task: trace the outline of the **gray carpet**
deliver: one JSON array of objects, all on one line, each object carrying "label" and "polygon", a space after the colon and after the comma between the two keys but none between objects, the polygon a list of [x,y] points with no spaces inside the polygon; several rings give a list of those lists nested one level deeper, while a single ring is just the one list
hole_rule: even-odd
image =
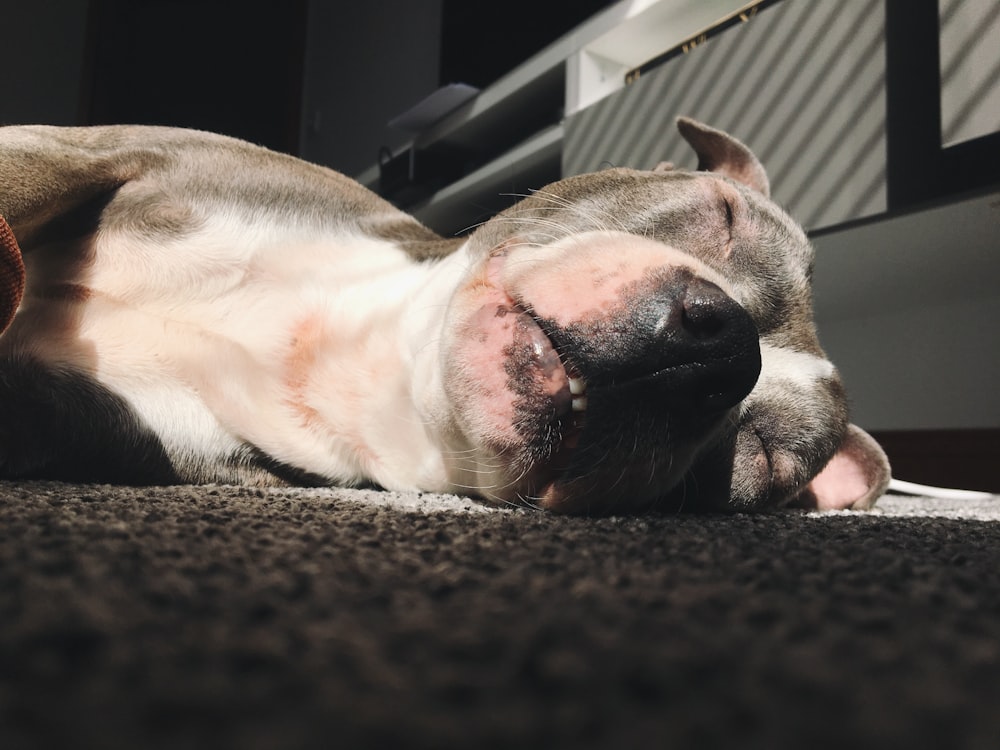
[{"label": "gray carpet", "polygon": [[872,513],[664,516],[583,520],[509,509],[491,510],[461,498],[338,490],[256,490],[230,487],[131,489],[38,483],[0,485],[0,748],[489,748],[496,747],[997,748],[1000,726],[1000,498],[968,502],[886,497]]}]

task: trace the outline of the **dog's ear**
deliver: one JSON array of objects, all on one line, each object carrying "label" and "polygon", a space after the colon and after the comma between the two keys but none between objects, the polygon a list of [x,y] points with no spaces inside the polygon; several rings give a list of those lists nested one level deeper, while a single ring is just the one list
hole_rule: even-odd
[{"label": "dog's ear", "polygon": [[769,197],[769,180],[761,163],[746,145],[724,132],[710,127],[690,118],[680,117],[677,121],[678,130],[695,151],[699,160],[698,169],[722,174],[746,185]]},{"label": "dog's ear", "polygon": [[851,509],[863,510],[871,508],[888,487],[891,475],[889,462],[883,450],[873,438],[857,426],[850,424],[839,449],[820,472],[793,501],[790,505],[824,510]]}]

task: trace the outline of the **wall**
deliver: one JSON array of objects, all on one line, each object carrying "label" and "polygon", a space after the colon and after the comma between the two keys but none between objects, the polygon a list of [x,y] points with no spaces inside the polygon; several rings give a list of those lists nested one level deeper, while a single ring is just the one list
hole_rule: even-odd
[{"label": "wall", "polygon": [[909,214],[828,233],[814,239],[817,255],[814,280],[816,318],[822,344],[845,378],[855,420],[871,430],[987,428],[1000,426],[1000,339],[995,328],[1000,320],[1000,296],[996,287],[1000,276],[1000,193],[992,193]]},{"label": "wall", "polygon": [[1000,56],[996,53],[997,41],[1000,37],[1000,4],[994,0],[938,0],[939,19],[941,26],[941,45],[940,72],[942,83],[942,140],[945,145],[950,145],[1000,130]]},{"label": "wall", "polygon": [[[331,3],[324,0],[310,0],[300,151],[304,157],[354,174],[375,163],[380,145],[397,148],[407,140],[407,134],[389,130],[384,123],[433,91],[438,86],[438,51],[440,40],[440,0],[381,0],[377,3]],[[44,3],[4,2],[2,23],[5,34],[0,50],[4,92],[0,99],[0,123],[79,124],[84,83],[88,0],[48,0]]]},{"label": "wall", "polygon": [[0,49],[0,68],[3,72],[0,93],[0,124],[39,123],[66,125],[77,124],[81,98],[81,69],[84,53],[88,0],[50,0],[44,4],[33,2],[5,2],[0,19],[4,33]]},{"label": "wall", "polygon": [[332,3],[321,0],[311,0],[310,5],[303,107],[301,153],[306,159],[329,166],[351,175],[358,174],[376,162],[380,146],[387,146],[395,150],[408,140],[408,134],[390,129],[384,124],[438,88],[441,0],[382,0],[377,3],[364,2]]}]

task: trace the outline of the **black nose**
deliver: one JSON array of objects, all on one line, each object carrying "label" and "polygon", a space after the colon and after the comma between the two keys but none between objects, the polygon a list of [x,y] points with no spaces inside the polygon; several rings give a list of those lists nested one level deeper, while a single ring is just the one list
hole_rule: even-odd
[{"label": "black nose", "polygon": [[733,326],[745,312],[742,308],[715,284],[693,277],[685,286],[682,294],[679,299],[666,307],[667,319],[675,324],[678,316],[682,330],[694,341],[713,342],[734,334]]},{"label": "black nose", "polygon": [[718,286],[683,268],[628,296],[624,310],[597,321],[549,332],[559,349],[592,386],[628,391],[632,398],[669,406],[670,410],[700,414],[715,413],[736,405],[751,391],[759,375],[761,366],[758,331],[748,312]]},{"label": "black nose", "polygon": [[648,352],[647,364],[656,380],[667,390],[666,399],[689,403],[699,411],[720,411],[734,406],[749,394],[758,379],[761,367],[759,336],[756,326],[747,311],[714,283],[692,276],[678,296],[667,303],[669,324],[665,333],[652,342]]}]

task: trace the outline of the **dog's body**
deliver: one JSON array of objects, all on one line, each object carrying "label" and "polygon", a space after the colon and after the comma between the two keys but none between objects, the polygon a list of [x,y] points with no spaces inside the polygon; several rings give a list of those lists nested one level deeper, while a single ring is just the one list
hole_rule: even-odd
[{"label": "dog's body", "polygon": [[78,129],[16,127],[0,129],[0,210],[23,249],[27,283],[17,314],[0,340],[0,476],[124,482],[368,483],[399,490],[453,491],[573,512],[636,510],[660,503],[749,509],[793,502],[824,507],[868,507],[889,480],[884,456],[864,433],[849,425],[839,378],[817,343],[811,317],[811,248],[799,227],[767,199],[767,177],[745,146],[720,132],[683,119],[680,126],[709,172],[612,170],[556,182],[481,227],[466,239],[444,240],[352,181],[334,172],[227,138],[183,130],[135,127]]}]

